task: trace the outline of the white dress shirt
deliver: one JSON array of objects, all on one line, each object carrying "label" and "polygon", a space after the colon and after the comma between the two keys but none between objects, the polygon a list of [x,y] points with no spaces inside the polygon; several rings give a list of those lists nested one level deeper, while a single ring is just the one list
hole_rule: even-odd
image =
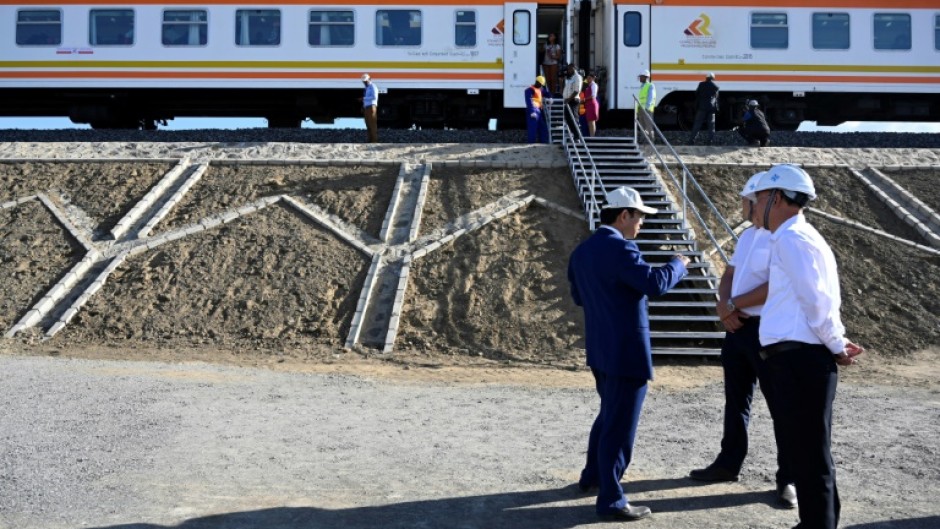
[{"label": "white dress shirt", "polygon": [[563,99],[566,100],[579,94],[583,80],[581,76],[576,72],[569,78],[567,78],[563,89]]},{"label": "white dress shirt", "polygon": [[[743,232],[740,237],[730,263],[734,268],[731,290],[732,298],[748,292],[768,282],[770,262],[770,232],[756,227],[751,227]],[[739,309],[749,316],[760,316],[763,305],[756,305]]]},{"label": "white dress shirt", "polygon": [[761,345],[765,346],[788,340],[824,345],[834,354],[842,353],[847,342],[845,338],[845,329],[840,317],[841,295],[836,261],[830,247],[814,227],[807,222],[801,212],[784,222],[770,237],[771,253],[768,296],[763,309],[759,332]]}]

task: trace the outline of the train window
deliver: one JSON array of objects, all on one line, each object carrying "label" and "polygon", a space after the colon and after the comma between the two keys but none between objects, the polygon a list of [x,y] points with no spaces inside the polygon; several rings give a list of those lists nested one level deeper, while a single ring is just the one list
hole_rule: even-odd
[{"label": "train window", "polygon": [[253,10],[240,9],[236,10],[235,43],[239,46],[273,46],[280,45],[281,39],[281,11],[276,9],[265,10],[251,9]]},{"label": "train window", "polygon": [[420,46],[422,42],[422,19],[421,12],[417,10],[377,10],[376,15],[376,31],[375,42],[377,46]]},{"label": "train window", "polygon": [[476,12],[467,10],[457,10],[455,13],[455,46],[462,47],[476,47],[477,35]]},{"label": "train window", "polygon": [[812,38],[813,48],[822,50],[827,49],[833,49],[837,50],[848,49],[850,44],[850,19],[848,13],[813,13],[812,18]]},{"label": "train window", "polygon": [[627,12],[624,14],[623,27],[623,42],[626,47],[637,47],[641,45],[642,41],[641,14],[638,12]]},{"label": "train window", "polygon": [[788,22],[786,13],[751,13],[750,39],[752,48],[759,49],[788,49]]},{"label": "train window", "polygon": [[208,23],[206,10],[166,10],[163,14],[162,37],[162,44],[168,46],[205,46],[207,42]]},{"label": "train window", "polygon": [[911,30],[911,18],[909,14],[891,13],[874,13],[874,48],[877,50],[910,50],[912,45]]},{"label": "train window", "polygon": [[61,44],[61,10],[22,10],[17,13],[16,40],[16,45],[35,46],[52,46]]},{"label": "train window", "polygon": [[935,28],[934,32],[935,40],[935,49],[940,51],[940,15],[935,15]]},{"label": "train window", "polygon": [[513,12],[513,44],[518,45],[529,45],[531,41],[531,14],[529,11],[519,10]]},{"label": "train window", "polygon": [[105,46],[113,45],[117,46],[134,44],[134,11],[129,9],[93,9],[90,12],[89,39],[90,45]]},{"label": "train window", "polygon": [[353,46],[355,41],[354,21],[354,11],[310,11],[309,15],[308,36],[308,45],[313,46]]}]

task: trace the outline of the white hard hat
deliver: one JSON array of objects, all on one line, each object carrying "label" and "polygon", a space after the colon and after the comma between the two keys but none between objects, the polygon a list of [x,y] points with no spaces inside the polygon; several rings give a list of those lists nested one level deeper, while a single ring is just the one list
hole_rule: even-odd
[{"label": "white hard hat", "polygon": [[361,79],[363,82],[370,81],[371,78],[369,74],[367,73],[366,73],[361,76]]},{"label": "white hard hat", "polygon": [[715,74],[711,72],[708,72],[706,75],[706,79],[715,79]]},{"label": "white hard hat", "polygon": [[762,176],[766,174],[765,172],[758,172],[751,176],[745,184],[740,194],[740,196],[744,197],[748,199],[752,202],[756,202],[755,190]]},{"label": "white hard hat", "polygon": [[759,105],[758,101],[754,100],[749,100],[746,104],[750,107],[755,107],[759,106]]},{"label": "white hard hat", "polygon": [[640,76],[651,77],[650,71],[647,69],[648,70],[644,70],[638,75]]},{"label": "white hard hat", "polygon": [[601,209],[624,208],[630,208],[635,209],[647,214],[656,214],[659,210],[644,205],[641,197],[639,193],[636,189],[630,187],[622,186],[606,194],[607,204]]},{"label": "white hard hat", "polygon": [[754,195],[762,191],[773,189],[780,189],[791,199],[795,198],[795,193],[801,193],[807,195],[811,201],[817,198],[814,186],[811,178],[807,172],[800,167],[790,164],[782,164],[774,166],[763,174],[753,191]]}]

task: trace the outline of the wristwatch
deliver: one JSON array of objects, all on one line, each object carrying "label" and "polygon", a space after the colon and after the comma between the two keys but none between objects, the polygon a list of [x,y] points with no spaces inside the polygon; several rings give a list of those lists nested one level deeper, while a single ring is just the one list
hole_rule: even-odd
[{"label": "wristwatch", "polygon": [[729,297],[727,301],[726,307],[729,312],[735,312],[737,309],[736,305],[734,304],[733,300],[734,299]]}]

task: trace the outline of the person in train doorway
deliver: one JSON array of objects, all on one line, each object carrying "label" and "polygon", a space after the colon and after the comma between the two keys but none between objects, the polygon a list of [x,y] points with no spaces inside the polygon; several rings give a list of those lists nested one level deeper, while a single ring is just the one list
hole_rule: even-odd
[{"label": "person in train doorway", "polygon": [[770,129],[765,116],[759,107],[759,103],[755,100],[749,100],[742,118],[742,125],[738,128],[738,132],[749,145],[757,144],[761,147],[769,146],[770,140]]},{"label": "person in train doorway", "polygon": [[596,82],[596,76],[594,72],[588,72],[585,78],[584,97],[583,101],[585,108],[585,119],[587,123],[587,136],[591,137],[595,136],[600,107],[598,99],[598,86]]},{"label": "person in train doorway", "polygon": [[544,88],[546,80],[544,76],[537,76],[533,85],[525,89],[527,135],[529,143],[548,143],[548,129],[547,122],[544,115],[543,108],[547,102],[548,96]]},{"label": "person in train doorway", "polygon": [[713,463],[704,468],[692,470],[689,477],[702,482],[726,482],[737,481],[748,451],[748,428],[753,397],[758,381],[772,418],[777,449],[776,494],[781,507],[797,508],[797,496],[790,462],[777,414],[778,404],[767,365],[760,357],[759,331],[761,310],[767,295],[770,264],[770,231],[761,228],[763,218],[755,213],[753,192],[764,173],[760,171],[749,178],[741,192],[742,217],[754,224],[741,233],[733,255],[719,282],[718,291],[717,312],[726,331],[721,351],[721,362],[723,367],[725,400],[723,418],[723,434],[720,451]]},{"label": "person in train doorway", "polygon": [[636,119],[638,123],[650,138],[651,142],[654,138],[655,130],[653,124],[653,118],[656,102],[656,91],[655,86],[651,80],[651,75],[649,70],[645,70],[638,75],[641,86],[637,95],[638,107],[645,109],[648,116],[641,112],[639,108],[635,108]]},{"label": "person in train doorway", "polygon": [[566,118],[571,129],[579,125],[573,121],[578,119],[581,100],[580,93],[583,81],[582,77],[573,63],[567,65],[565,77],[566,81],[563,90],[563,99],[565,103],[570,109],[571,113],[566,112]]},{"label": "person in train doorway", "polygon": [[558,93],[557,89],[558,75],[558,65],[562,55],[562,48],[557,42],[557,36],[553,33],[549,33],[544,49],[542,64],[543,73],[547,81],[546,87],[549,93],[549,96],[553,96]]},{"label": "person in train doorway", "polygon": [[378,90],[377,86],[373,83],[370,75],[367,73],[362,75],[361,79],[364,85],[364,92],[363,96],[360,100],[362,104],[362,113],[367,131],[367,140],[371,143],[378,143],[377,122]]},{"label": "person in train doorway", "polygon": [[700,82],[696,90],[696,112],[693,126],[689,140],[689,145],[694,145],[697,136],[703,126],[707,126],[709,135],[707,141],[709,145],[714,144],[715,134],[715,118],[716,114],[719,109],[719,87],[715,82],[715,77],[714,73],[708,73],[704,81]]},{"label": "person in train doorway", "polygon": [[619,187],[606,194],[606,202],[600,212],[600,227],[574,250],[569,259],[567,275],[573,300],[584,311],[587,364],[591,369],[600,399],[600,409],[590,431],[586,462],[577,486],[585,494],[597,486],[596,513],[600,518],[627,521],[648,517],[652,513],[648,507],[629,504],[620,482],[631,461],[638,424],[649,381],[653,378],[647,304],[647,296],[660,296],[673,287],[687,275],[688,256],[676,255],[662,266],[654,267],[646,263],[634,239],[638,234],[646,215],[656,214],[658,210],[644,205],[638,190],[628,187]]}]

